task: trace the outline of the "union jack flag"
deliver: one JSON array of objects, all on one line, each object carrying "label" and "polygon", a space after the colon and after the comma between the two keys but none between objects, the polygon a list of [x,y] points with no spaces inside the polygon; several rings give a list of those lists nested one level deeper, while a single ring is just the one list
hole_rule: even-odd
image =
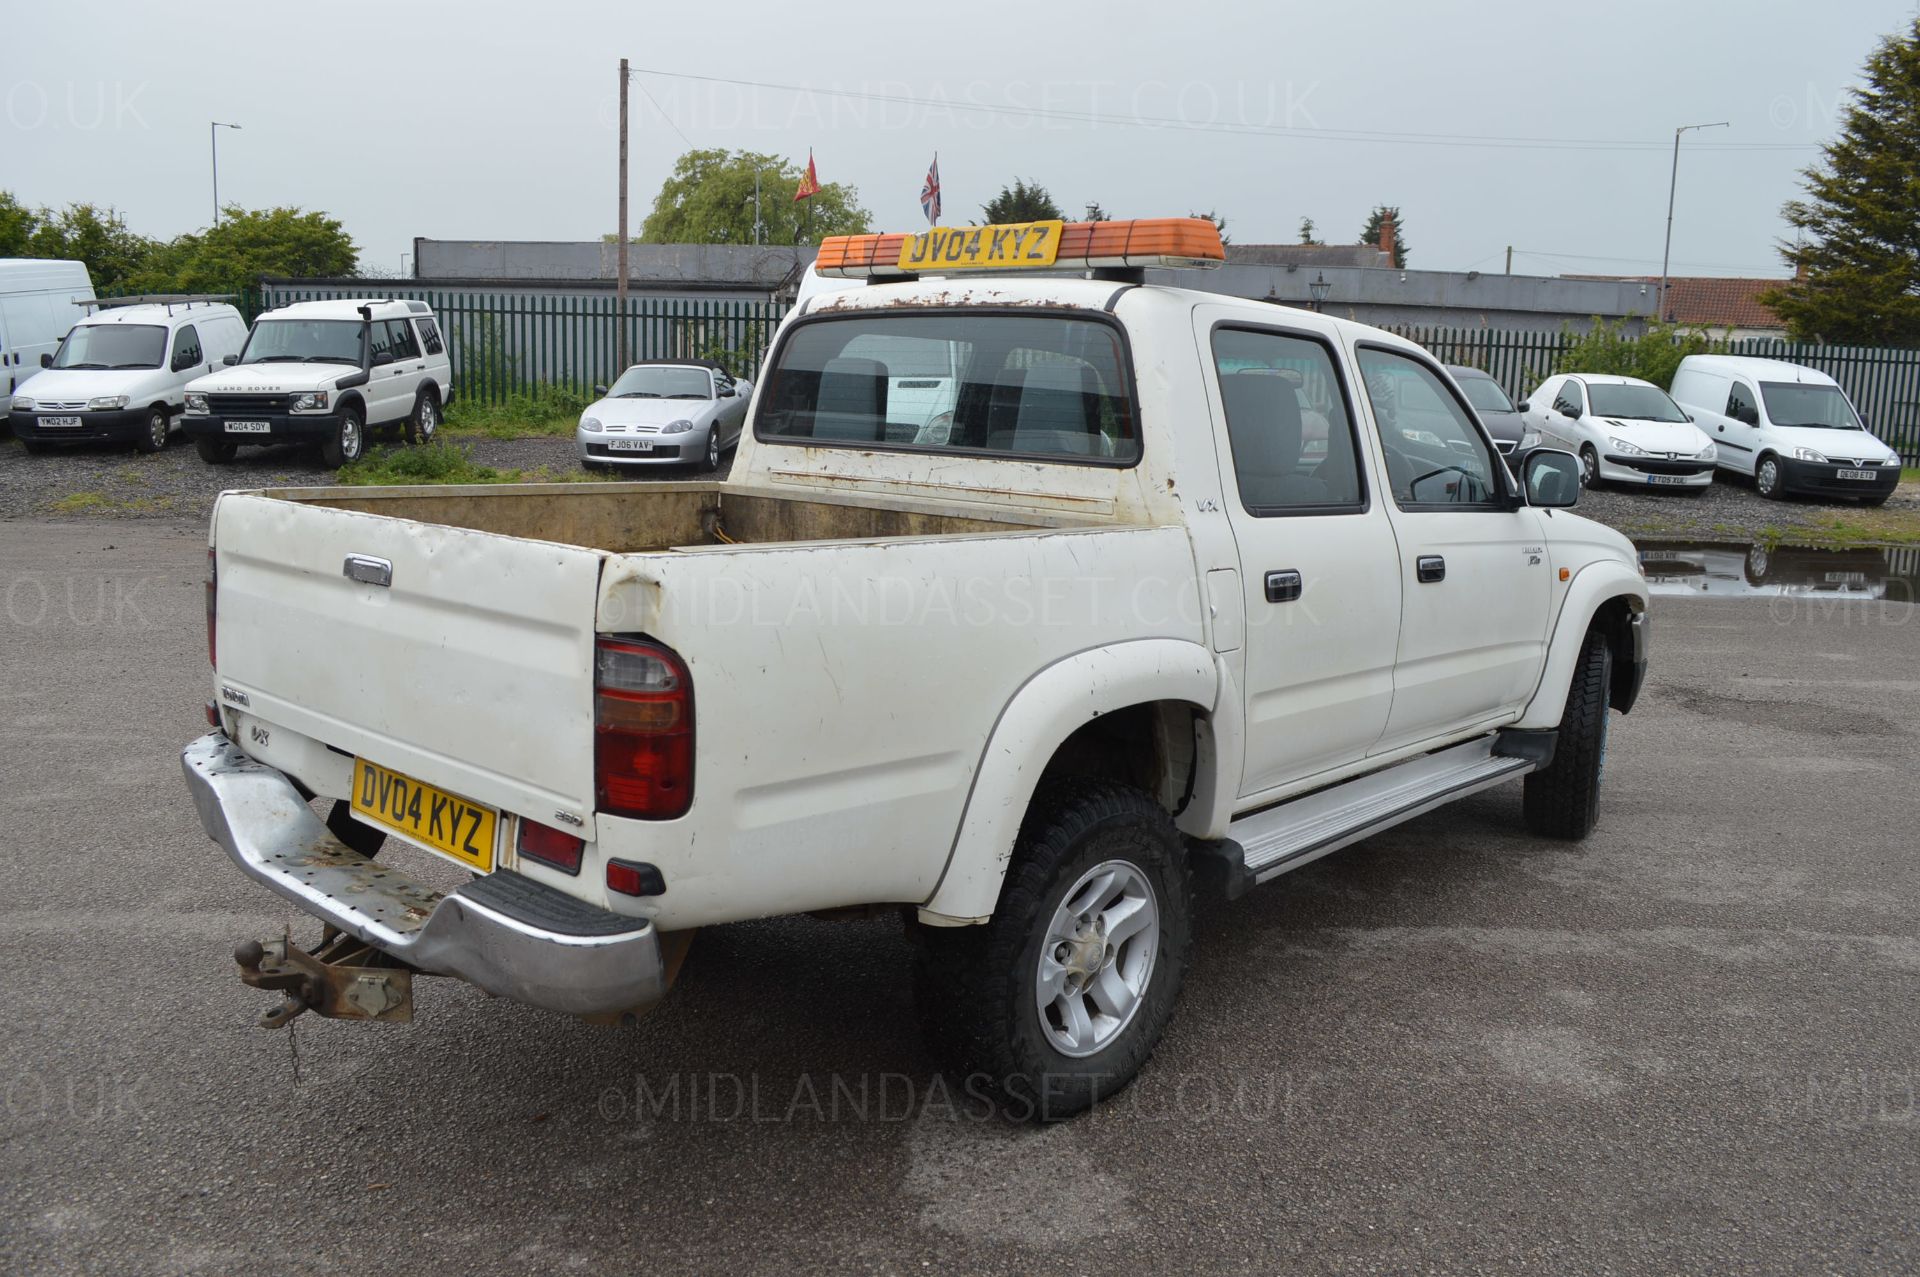
[{"label": "union jack flag", "polygon": [[937,224],[941,211],[941,192],[937,156],[937,152],[922,187],[920,199],[924,214],[930,224]]}]

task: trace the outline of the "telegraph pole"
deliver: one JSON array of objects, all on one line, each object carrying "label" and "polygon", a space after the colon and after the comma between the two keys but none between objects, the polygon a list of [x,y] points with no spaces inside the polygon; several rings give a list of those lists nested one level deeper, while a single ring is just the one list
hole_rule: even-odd
[{"label": "telegraph pole", "polygon": [[616,355],[615,378],[624,373],[628,363],[627,303],[628,299],[628,188],[628,131],[629,59],[623,58],[619,61],[618,196]]}]

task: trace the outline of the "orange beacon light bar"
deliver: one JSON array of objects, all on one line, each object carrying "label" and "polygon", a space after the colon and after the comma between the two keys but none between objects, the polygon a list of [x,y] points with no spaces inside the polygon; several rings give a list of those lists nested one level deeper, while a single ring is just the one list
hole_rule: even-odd
[{"label": "orange beacon light bar", "polygon": [[1046,221],[932,229],[924,232],[834,236],[823,239],[813,269],[822,276],[880,279],[980,271],[1085,269],[1107,267],[1216,267],[1224,264],[1225,252],[1217,227],[1208,219],[1168,218],[1097,222]]}]

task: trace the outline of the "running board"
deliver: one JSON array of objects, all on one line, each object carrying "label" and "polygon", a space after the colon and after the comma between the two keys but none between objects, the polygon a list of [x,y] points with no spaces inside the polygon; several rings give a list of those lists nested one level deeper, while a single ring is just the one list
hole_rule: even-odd
[{"label": "running board", "polygon": [[1325,855],[1454,800],[1530,772],[1538,765],[1534,758],[1508,756],[1495,752],[1499,736],[1488,736],[1399,764],[1232,821],[1226,840],[1205,849],[1224,862],[1227,896],[1236,898],[1248,888],[1301,867]]}]

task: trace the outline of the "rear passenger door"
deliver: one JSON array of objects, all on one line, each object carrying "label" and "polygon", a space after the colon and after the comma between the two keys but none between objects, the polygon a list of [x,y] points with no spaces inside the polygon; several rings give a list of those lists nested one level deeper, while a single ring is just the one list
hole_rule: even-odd
[{"label": "rear passenger door", "polygon": [[1246,719],[1245,762],[1239,793],[1252,798],[1364,758],[1388,722],[1401,607],[1393,529],[1373,484],[1349,388],[1336,351],[1319,336],[1282,327],[1244,324],[1224,308],[1202,306],[1196,311],[1202,348],[1209,355],[1217,450],[1230,523],[1238,548],[1244,633],[1240,660]]},{"label": "rear passenger door", "polygon": [[1531,697],[1543,665],[1553,573],[1536,511],[1513,503],[1510,478],[1476,419],[1436,364],[1403,349],[1360,343],[1355,351],[1383,460],[1382,484],[1396,537],[1401,604],[1391,712],[1374,752],[1386,752],[1508,719]]},{"label": "rear passenger door", "polygon": [[410,321],[405,319],[391,319],[384,321],[388,330],[389,348],[395,357],[391,368],[377,371],[390,371],[391,406],[386,421],[397,420],[411,415],[419,389],[426,377],[426,366],[423,353]]}]

